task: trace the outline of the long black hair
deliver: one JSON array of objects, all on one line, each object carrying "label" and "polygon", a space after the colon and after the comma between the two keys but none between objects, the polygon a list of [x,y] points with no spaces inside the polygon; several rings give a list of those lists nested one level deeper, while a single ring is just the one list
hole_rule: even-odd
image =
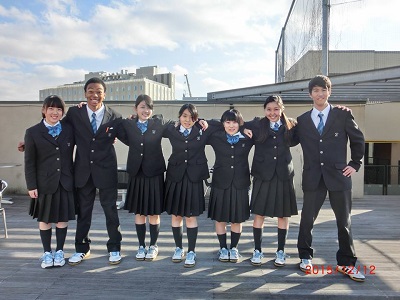
[{"label": "long black hair", "polygon": [[[288,144],[291,137],[291,130],[296,124],[296,123],[293,119],[289,119],[284,112],[284,107],[283,102],[280,96],[278,95],[270,95],[265,101],[263,106],[265,111],[266,106],[270,103],[274,102],[277,104],[282,111],[281,120],[282,124],[285,128],[284,138]],[[260,120],[260,133],[258,139],[257,137],[257,142],[261,142],[260,143],[264,142],[267,138],[269,134],[270,130],[270,123],[269,118],[265,117]]]}]

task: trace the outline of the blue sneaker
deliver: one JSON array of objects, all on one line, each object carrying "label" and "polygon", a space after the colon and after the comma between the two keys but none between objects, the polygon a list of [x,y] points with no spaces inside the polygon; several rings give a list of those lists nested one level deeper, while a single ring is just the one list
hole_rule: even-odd
[{"label": "blue sneaker", "polygon": [[150,246],[146,254],[145,259],[147,261],[153,261],[158,255],[158,246],[154,245],[153,245],[151,246]]},{"label": "blue sneaker", "polygon": [[146,254],[147,252],[145,247],[141,246],[140,246],[137,252],[136,256],[136,260],[143,261],[141,260],[145,260]]},{"label": "blue sneaker", "polygon": [[240,256],[239,252],[237,248],[234,247],[229,250],[229,261],[233,263],[239,262],[238,261]]},{"label": "blue sneaker", "polygon": [[114,252],[109,252],[109,264],[115,265],[120,263],[122,259],[120,252],[121,251],[112,251]]},{"label": "blue sneaker", "polygon": [[291,257],[287,255],[283,250],[280,250],[276,252],[276,257],[274,263],[274,265],[278,267],[282,267],[284,266],[286,262],[286,258],[287,258]]},{"label": "blue sneaker", "polygon": [[182,261],[184,256],[184,250],[182,248],[176,247],[176,248],[172,257],[172,261],[176,263],[178,263]]},{"label": "blue sneaker", "polygon": [[187,253],[186,259],[184,265],[184,267],[189,268],[194,267],[196,263],[196,256],[195,252],[191,251]]},{"label": "blue sneaker", "polygon": [[64,254],[63,250],[59,250],[55,252],[54,257],[54,261],[53,263],[54,267],[61,267],[65,265],[65,261]]},{"label": "blue sneaker", "polygon": [[47,252],[49,251],[45,252],[44,253],[41,258],[41,268],[43,268],[44,269],[53,267],[54,263],[54,260],[52,252]]},{"label": "blue sneaker", "polygon": [[219,256],[218,257],[219,261],[224,262],[228,262],[229,260],[229,251],[225,248],[221,248],[218,253]]},{"label": "blue sneaker", "polygon": [[254,250],[252,258],[250,260],[252,265],[256,266],[260,266],[262,263],[263,253],[258,250]]}]

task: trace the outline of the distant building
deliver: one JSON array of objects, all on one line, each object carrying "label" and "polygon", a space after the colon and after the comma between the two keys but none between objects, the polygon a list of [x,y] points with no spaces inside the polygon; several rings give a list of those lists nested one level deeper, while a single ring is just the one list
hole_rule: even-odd
[{"label": "distant building", "polygon": [[57,87],[45,89],[39,91],[39,98],[42,102],[48,95],[58,95],[65,101],[85,101],[83,89],[86,81],[93,77],[98,77],[105,81],[107,87],[106,94],[107,101],[132,101],[136,100],[137,96],[141,94],[147,94],[154,100],[175,100],[175,75],[171,73],[158,74],[158,66],[149,66],[136,69],[136,73],[128,73],[128,70],[121,70],[121,73],[109,73],[104,71],[96,72],[91,72],[85,75],[85,80],[69,84],[65,84]]}]

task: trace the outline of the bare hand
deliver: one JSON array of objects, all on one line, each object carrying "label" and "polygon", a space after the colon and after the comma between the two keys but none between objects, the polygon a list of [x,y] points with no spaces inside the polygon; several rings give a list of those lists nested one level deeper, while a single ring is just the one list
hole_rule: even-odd
[{"label": "bare hand", "polygon": [[136,114],[132,114],[128,116],[127,119],[134,119],[138,116]]},{"label": "bare hand", "polygon": [[208,126],[208,125],[207,121],[203,120],[199,120],[199,123],[202,128],[203,131],[207,130]]},{"label": "bare hand", "polygon": [[21,140],[18,144],[17,148],[19,152],[24,152],[25,148],[25,143],[22,141]]},{"label": "bare hand", "polygon": [[357,172],[356,171],[353,167],[349,166],[346,166],[343,170],[343,175],[347,177],[351,177],[351,175],[352,175]]},{"label": "bare hand", "polygon": [[246,135],[250,138],[252,138],[253,137],[252,130],[248,129],[244,129],[243,131],[245,135]]},{"label": "bare hand", "polygon": [[85,102],[81,102],[78,104],[77,105],[78,108],[81,108],[88,103]]},{"label": "bare hand", "polygon": [[36,189],[28,191],[30,197],[33,198],[37,198],[38,196],[38,191],[39,190]]},{"label": "bare hand", "polygon": [[352,110],[346,106],[338,105],[334,106],[339,109],[352,112]]}]

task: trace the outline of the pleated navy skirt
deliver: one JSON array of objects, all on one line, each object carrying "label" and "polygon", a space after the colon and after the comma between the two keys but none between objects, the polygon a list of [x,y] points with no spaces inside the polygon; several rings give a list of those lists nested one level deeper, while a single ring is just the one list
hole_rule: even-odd
[{"label": "pleated navy skirt", "polygon": [[123,208],[131,213],[138,214],[146,216],[153,215],[160,215],[163,210],[164,188],[164,173],[153,177],[146,177],[140,168],[136,176],[129,176],[127,188],[127,192],[125,204]]},{"label": "pleated navy skirt", "polygon": [[213,187],[211,187],[208,210],[208,217],[215,221],[222,222],[240,223],[245,221],[249,219],[250,215],[249,200],[249,189],[237,189],[232,185],[229,189],[220,189]]},{"label": "pleated navy skirt", "polygon": [[58,188],[54,194],[39,194],[39,197],[35,199],[31,199],[29,210],[29,215],[31,216],[39,222],[50,223],[67,222],[70,220],[75,220],[75,208],[74,193],[65,190],[60,183]]},{"label": "pleated navy skirt", "polygon": [[258,215],[272,217],[288,217],[298,214],[293,178],[288,180],[279,180],[276,174],[270,181],[266,181],[256,178],[253,179],[253,185],[251,201],[251,212]]},{"label": "pleated navy skirt", "polygon": [[174,182],[167,179],[165,184],[166,188],[165,201],[165,211],[170,215],[180,216],[185,217],[198,216],[202,214],[205,210],[205,206],[204,189],[203,181],[195,182],[190,181],[186,173],[185,174],[181,182]]}]

